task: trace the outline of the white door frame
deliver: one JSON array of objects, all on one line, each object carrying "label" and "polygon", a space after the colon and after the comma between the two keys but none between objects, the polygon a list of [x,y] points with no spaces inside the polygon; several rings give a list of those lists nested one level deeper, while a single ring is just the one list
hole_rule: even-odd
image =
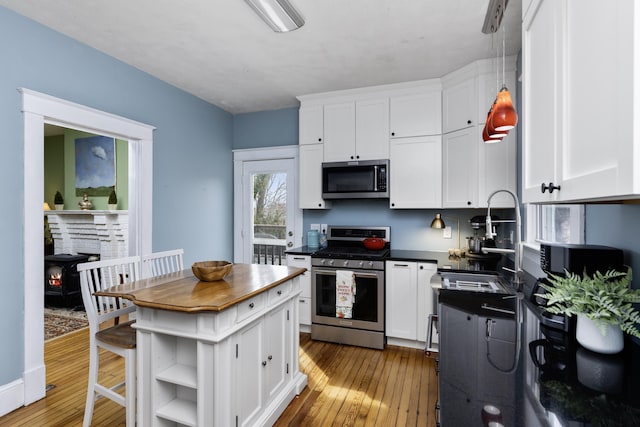
[{"label": "white door frame", "polygon": [[293,218],[289,221],[287,233],[293,232],[292,238],[286,241],[292,241],[293,248],[302,245],[302,230],[303,222],[302,211],[299,207],[298,198],[299,173],[298,168],[299,163],[298,146],[286,146],[252,149],[233,150],[234,158],[234,262],[251,262],[246,257],[247,250],[246,246],[251,240],[252,233],[245,232],[244,214],[245,210],[243,195],[243,163],[249,161],[276,160],[281,159],[293,161],[295,165],[293,178],[288,180],[292,188],[287,187],[287,203],[293,203],[295,213]]},{"label": "white door frame", "polygon": [[27,89],[21,88],[17,90],[22,94],[24,122],[24,267],[24,369],[22,378],[1,389],[0,396],[0,414],[4,413],[45,397],[46,379],[44,360],[44,292],[43,213],[42,206],[44,198],[44,124],[49,123],[129,141],[129,255],[150,253],[152,246],[152,155],[154,127]]}]

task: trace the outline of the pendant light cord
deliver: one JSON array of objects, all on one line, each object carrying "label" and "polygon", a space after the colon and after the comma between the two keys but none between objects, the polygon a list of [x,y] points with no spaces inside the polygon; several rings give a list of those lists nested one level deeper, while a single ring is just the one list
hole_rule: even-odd
[{"label": "pendant light cord", "polygon": [[[505,26],[507,25],[503,22],[502,28],[503,36],[502,50],[503,58],[503,88],[506,88],[506,81],[505,60],[505,53],[506,47],[505,49],[506,43],[505,41],[506,37],[506,31]],[[504,16],[506,4],[506,0],[503,0],[503,9],[502,7],[503,20],[504,22]]]}]

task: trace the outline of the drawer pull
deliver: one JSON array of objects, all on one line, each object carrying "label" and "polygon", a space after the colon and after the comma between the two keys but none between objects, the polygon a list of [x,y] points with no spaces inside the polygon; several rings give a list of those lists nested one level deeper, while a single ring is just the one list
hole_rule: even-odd
[{"label": "drawer pull", "polygon": [[253,302],[249,304],[249,308],[253,309],[254,307],[254,303]]},{"label": "drawer pull", "polygon": [[279,296],[282,295],[282,291],[280,290],[278,290],[277,293]]}]

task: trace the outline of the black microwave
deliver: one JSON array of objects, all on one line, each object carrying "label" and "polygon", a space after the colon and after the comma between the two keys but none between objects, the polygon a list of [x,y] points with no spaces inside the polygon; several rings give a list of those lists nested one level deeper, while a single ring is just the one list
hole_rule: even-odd
[{"label": "black microwave", "polygon": [[327,162],[322,164],[322,199],[389,198],[389,160],[367,160],[365,161]]}]

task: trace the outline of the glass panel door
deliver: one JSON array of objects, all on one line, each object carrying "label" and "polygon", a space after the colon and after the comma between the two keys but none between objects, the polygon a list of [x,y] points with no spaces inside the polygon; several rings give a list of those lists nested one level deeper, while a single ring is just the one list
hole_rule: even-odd
[{"label": "glass panel door", "polygon": [[295,194],[295,163],[293,159],[250,161],[244,162],[243,173],[243,196],[244,200],[243,219],[244,262],[248,263],[278,265],[286,265],[285,249],[293,247],[301,225],[296,227],[298,212]]}]

